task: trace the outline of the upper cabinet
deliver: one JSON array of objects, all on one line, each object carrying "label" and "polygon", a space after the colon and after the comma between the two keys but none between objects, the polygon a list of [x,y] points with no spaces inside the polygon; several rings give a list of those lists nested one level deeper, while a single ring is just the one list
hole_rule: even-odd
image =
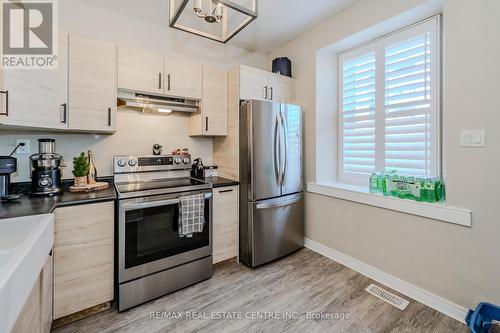
[{"label": "upper cabinet", "polygon": [[20,126],[39,128],[62,129],[67,128],[68,115],[67,112],[68,75],[67,66],[67,51],[68,35],[60,35],[59,42],[58,68],[54,70],[50,69],[26,70],[28,69],[12,69],[0,71],[0,123],[5,125]]},{"label": "upper cabinet", "polygon": [[118,88],[140,92],[196,99],[202,99],[202,65],[185,59],[169,57],[128,48],[118,47]]},{"label": "upper cabinet", "polygon": [[268,88],[268,78],[269,72],[258,69],[251,67],[242,65],[240,68],[240,99],[247,100],[253,99],[260,100],[264,100],[268,99],[269,95]]},{"label": "upper cabinet", "polygon": [[5,119],[8,115],[8,110],[6,107],[6,103],[8,100],[8,91],[5,90],[4,79],[4,74],[3,70],[0,70],[0,122],[5,120]]},{"label": "upper cabinet", "polygon": [[202,65],[185,59],[165,57],[164,66],[164,94],[169,95],[197,99],[202,99]]},{"label": "upper cabinet", "polygon": [[149,93],[163,94],[164,68],[164,57],[161,55],[149,53],[142,51],[133,49],[125,48],[118,46],[118,88]]},{"label": "upper cabinet", "polygon": [[292,79],[288,77],[281,75],[270,73],[269,78],[269,100],[273,101],[285,103],[292,103]]},{"label": "upper cabinet", "polygon": [[264,100],[289,104],[294,102],[293,93],[293,79],[285,76],[283,76],[247,66],[241,65],[233,68],[228,71],[227,80],[228,107],[227,114],[227,135],[213,138],[213,163],[219,166],[219,174],[223,177],[235,180],[239,180],[239,165],[240,161],[239,156],[239,130],[240,126],[239,121],[240,101],[253,99],[258,100]]},{"label": "upper cabinet", "polygon": [[227,135],[227,74],[225,70],[203,65],[202,92],[202,100],[200,104],[200,109],[198,113],[190,117],[189,122],[189,135],[194,136],[223,136]]},{"label": "upper cabinet", "polygon": [[[73,35],[63,34],[60,39],[58,70],[8,70],[0,71],[0,126],[17,126],[49,130],[62,130],[83,132],[112,133],[116,132],[117,96],[118,89],[161,95],[177,98],[195,99],[200,101],[200,111],[189,118],[189,136],[227,136],[232,127],[231,121],[238,116],[239,101],[252,99],[288,103],[293,103],[293,79],[247,66],[242,65],[231,70],[235,78],[228,87],[228,75],[227,71],[198,63],[185,58],[160,55],[123,47],[111,43]],[[228,88],[230,97],[228,103]]]},{"label": "upper cabinet", "polygon": [[292,79],[284,76],[247,66],[242,65],[240,68],[240,99],[245,100],[253,99],[275,101],[273,102],[292,103]]},{"label": "upper cabinet", "polygon": [[116,96],[116,48],[115,44],[103,42],[77,36],[62,34],[59,39],[58,69],[54,70],[5,70],[0,72],[0,124],[54,130],[71,130],[95,132],[115,132]]},{"label": "upper cabinet", "polygon": [[69,41],[69,92],[68,96],[69,118],[69,129],[84,131],[111,132],[115,131],[117,79],[116,48],[115,44],[77,36],[70,36]]}]

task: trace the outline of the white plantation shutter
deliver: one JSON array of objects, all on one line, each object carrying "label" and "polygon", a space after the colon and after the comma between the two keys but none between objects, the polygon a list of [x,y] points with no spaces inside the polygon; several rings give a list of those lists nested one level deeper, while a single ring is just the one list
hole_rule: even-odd
[{"label": "white plantation shutter", "polygon": [[439,176],[439,58],[439,18],[435,17],[422,23],[395,33],[357,49],[339,55],[339,154],[339,181],[366,185],[370,174],[375,171],[387,171],[396,170],[404,174],[419,176]]},{"label": "white plantation shutter", "polygon": [[432,144],[431,127],[431,56],[430,33],[425,33],[386,48],[385,53],[385,171],[396,169],[400,172],[414,175],[431,176],[431,148]]},{"label": "white plantation shutter", "polygon": [[375,54],[371,51],[370,53],[345,62],[343,65],[342,76],[343,84],[342,91],[343,97],[342,104],[343,144],[342,148],[344,171],[354,173],[369,173],[375,171]]}]

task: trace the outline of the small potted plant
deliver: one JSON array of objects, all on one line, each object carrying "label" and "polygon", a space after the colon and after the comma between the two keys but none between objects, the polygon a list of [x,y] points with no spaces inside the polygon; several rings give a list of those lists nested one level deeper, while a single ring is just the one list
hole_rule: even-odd
[{"label": "small potted plant", "polygon": [[89,164],[87,156],[86,156],[83,151],[79,156],[73,158],[73,164],[74,186],[77,187],[83,187],[87,186],[88,182],[87,181],[87,176],[89,172]]}]

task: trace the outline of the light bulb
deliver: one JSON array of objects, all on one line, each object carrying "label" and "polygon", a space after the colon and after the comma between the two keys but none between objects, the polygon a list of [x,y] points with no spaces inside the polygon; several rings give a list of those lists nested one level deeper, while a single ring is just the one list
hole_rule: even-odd
[{"label": "light bulb", "polygon": [[223,8],[221,3],[217,3],[215,10],[215,16],[218,22],[222,20],[223,16]]},{"label": "light bulb", "polygon": [[197,13],[200,13],[202,10],[202,0],[194,0],[194,6],[193,10]]},{"label": "light bulb", "polygon": [[163,113],[169,114],[173,111],[172,110],[168,109],[160,109],[162,108],[158,109],[158,112]]}]

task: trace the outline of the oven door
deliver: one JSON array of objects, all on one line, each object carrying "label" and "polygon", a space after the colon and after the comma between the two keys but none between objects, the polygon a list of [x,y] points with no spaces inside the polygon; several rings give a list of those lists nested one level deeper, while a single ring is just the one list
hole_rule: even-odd
[{"label": "oven door", "polygon": [[[212,191],[198,191],[196,192],[180,193],[123,200],[119,201],[118,241],[119,283],[128,281],[208,256],[212,254]],[[182,237],[178,235],[179,197],[192,194],[203,193],[205,197],[205,224],[201,233],[195,233],[188,237]]]}]

